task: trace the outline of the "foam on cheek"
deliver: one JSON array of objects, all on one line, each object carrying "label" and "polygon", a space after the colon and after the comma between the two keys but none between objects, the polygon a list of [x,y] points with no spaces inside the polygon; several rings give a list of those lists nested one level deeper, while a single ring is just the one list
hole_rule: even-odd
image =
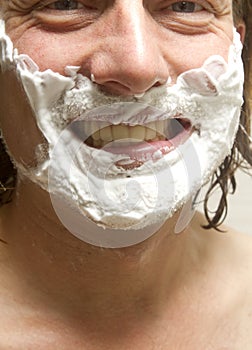
[{"label": "foam on cheek", "polygon": [[[49,143],[48,159],[34,169],[25,169],[18,163],[17,167],[29,178],[51,193],[54,206],[64,208],[58,215],[73,227],[78,220],[74,232],[78,237],[82,218],[87,217],[101,227],[123,230],[133,230],[133,235],[137,236],[135,230],[145,229],[147,235],[153,232],[192,196],[193,196],[228,154],[232,146],[239,122],[240,109],[242,104],[243,68],[241,57],[241,45],[238,34],[234,31],[234,43],[230,48],[228,64],[219,56],[211,56],[202,67],[185,72],[179,76],[175,85],[171,86],[167,85],[155,88],[138,98],[111,97],[103,94],[93,82],[78,73],[79,67],[66,67],[66,77],[49,70],[41,73],[36,65],[27,55],[19,55],[13,48],[11,41],[4,33],[4,23],[0,22],[1,64],[3,70],[15,67],[17,74],[23,85],[36,116],[38,126]],[[197,131],[181,146],[164,156],[147,160],[141,167],[125,171],[114,165],[126,155],[113,154],[103,149],[90,148],[74,136],[70,126],[77,121],[97,120],[115,124],[144,124],[161,119],[173,118],[179,115],[189,120]],[[99,232],[97,225],[94,232]],[[148,232],[147,227],[153,227]]]}]

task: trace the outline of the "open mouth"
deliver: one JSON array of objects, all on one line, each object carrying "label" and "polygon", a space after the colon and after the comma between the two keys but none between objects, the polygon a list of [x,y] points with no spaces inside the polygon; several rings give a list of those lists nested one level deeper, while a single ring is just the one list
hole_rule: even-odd
[{"label": "open mouth", "polygon": [[151,159],[156,161],[173,150],[188,139],[192,133],[193,129],[189,120],[185,118],[172,118],[174,119],[161,120],[145,124],[146,125],[137,125],[121,124],[115,125],[104,122],[92,121],[85,121],[82,131],[85,135],[85,144],[92,148],[99,149],[118,155],[123,155],[122,159],[118,161],[116,165],[125,169],[132,169],[140,166],[145,162]]},{"label": "open mouth", "polygon": [[[94,121],[90,122],[86,122],[84,127],[85,135],[91,135],[84,141],[88,146],[99,149],[101,148],[105,148],[105,150],[110,150],[109,144],[114,145],[121,146],[120,148],[129,146],[134,147],[142,143],[148,143],[152,144],[156,142],[162,142],[166,141],[171,143],[176,140],[176,136],[187,134],[191,131],[191,124],[189,120],[185,119],[177,119],[160,120],[143,125],[133,125],[133,126],[125,124],[114,125],[107,123]],[[174,144],[175,148],[178,144]]]}]

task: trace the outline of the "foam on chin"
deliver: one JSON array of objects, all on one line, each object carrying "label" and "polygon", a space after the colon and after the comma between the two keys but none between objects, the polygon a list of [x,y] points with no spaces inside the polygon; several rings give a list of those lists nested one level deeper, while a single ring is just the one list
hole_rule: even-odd
[{"label": "foam on chin", "polygon": [[[79,67],[66,67],[66,77],[49,70],[41,72],[34,62],[27,55],[20,55],[15,51],[9,37],[5,33],[3,20],[0,24],[1,64],[2,69],[15,68],[18,76],[23,85],[35,114],[38,126],[49,143],[48,159],[32,170],[16,164],[20,171],[43,188],[50,192],[54,207],[58,215],[68,229],[79,237],[94,244],[106,230],[109,234],[107,239],[111,241],[111,232],[115,229],[112,241],[117,239],[118,231],[127,230],[128,237],[125,244],[129,245],[130,238],[137,244],[137,230],[141,230],[140,235],[142,240],[142,229],[144,229],[146,238],[153,233],[170,217],[191,198],[208,179],[216,168],[230,152],[239,123],[240,109],[242,104],[243,68],[239,35],[234,30],[234,43],[230,48],[228,65],[221,56],[211,56],[201,68],[188,71],[179,76],[175,85],[154,88],[139,98],[131,98],[113,97],[105,95],[87,78],[77,73]],[[72,130],[73,124],[95,119],[113,123],[144,124],[159,119],[172,118],[179,115],[188,119],[197,130],[186,142],[167,155],[148,160],[140,167],[125,171],[114,165],[125,156],[111,153],[89,147],[73,134]],[[92,233],[85,237],[87,231]],[[83,233],[83,222],[86,229]],[[99,227],[107,228],[100,231]]]}]

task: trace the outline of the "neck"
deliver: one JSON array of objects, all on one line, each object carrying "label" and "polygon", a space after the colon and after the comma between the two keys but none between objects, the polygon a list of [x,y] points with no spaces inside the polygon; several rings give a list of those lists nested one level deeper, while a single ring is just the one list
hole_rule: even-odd
[{"label": "neck", "polygon": [[22,283],[20,287],[20,292],[27,296],[36,303],[49,306],[79,318],[86,317],[90,321],[103,323],[107,317],[121,320],[127,317],[136,315],[146,317],[146,310],[151,313],[161,312],[170,295],[175,291],[187,270],[193,256],[198,255],[193,232],[187,229],[179,235],[173,234],[178,214],[166,222],[158,232],[145,241],[137,245],[125,248],[112,249],[95,247],[84,242],[75,237],[64,228],[53,211],[48,194],[37,186],[26,183],[20,183],[14,200],[5,208],[6,212],[2,224],[3,238],[8,244],[4,246],[12,268]]}]

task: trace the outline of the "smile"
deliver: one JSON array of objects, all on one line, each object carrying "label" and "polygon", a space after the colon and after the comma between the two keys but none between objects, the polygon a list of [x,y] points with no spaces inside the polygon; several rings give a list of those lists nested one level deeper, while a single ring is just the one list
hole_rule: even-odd
[{"label": "smile", "polygon": [[[92,121],[86,121],[82,123],[82,127],[84,130],[85,139],[84,143],[91,148],[102,149],[105,151],[115,154],[124,156],[116,165],[125,169],[130,169],[138,167],[148,160],[157,160],[169,153],[185,142],[190,136],[193,130],[190,121],[184,118],[172,118],[174,119],[161,120],[145,124],[146,125],[131,125],[123,124],[115,125],[104,122]],[[81,133],[83,136],[83,129]]]}]

